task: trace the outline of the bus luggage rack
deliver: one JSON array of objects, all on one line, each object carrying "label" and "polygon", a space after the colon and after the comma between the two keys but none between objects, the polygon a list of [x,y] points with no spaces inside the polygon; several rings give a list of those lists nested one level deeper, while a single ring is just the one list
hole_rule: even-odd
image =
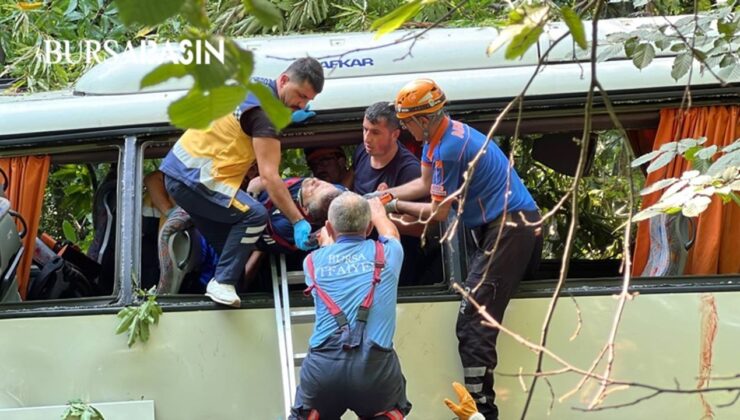
[{"label": "bus luggage rack", "polygon": [[297,324],[309,324],[315,321],[314,308],[291,309],[290,302],[290,285],[304,284],[304,271],[287,271],[286,266],[285,256],[281,254],[278,256],[270,255],[272,281],[279,349],[280,353],[284,407],[287,419],[290,415],[290,410],[294,402],[294,394],[296,387],[296,371],[301,365],[307,353],[294,353],[292,325]]}]

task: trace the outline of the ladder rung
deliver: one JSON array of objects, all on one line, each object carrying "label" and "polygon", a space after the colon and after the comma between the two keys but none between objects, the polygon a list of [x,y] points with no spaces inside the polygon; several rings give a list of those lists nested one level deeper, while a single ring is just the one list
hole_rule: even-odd
[{"label": "ladder rung", "polygon": [[295,310],[291,311],[291,321],[296,324],[305,324],[314,322],[315,318],[315,313],[313,308],[309,309]]},{"label": "ladder rung", "polygon": [[299,368],[300,367],[301,367],[303,361],[306,357],[307,355],[307,353],[295,353],[294,356],[294,366]]},{"label": "ladder rung", "polygon": [[288,271],[287,274],[288,285],[300,284],[304,284],[304,282],[305,276],[303,271]]}]

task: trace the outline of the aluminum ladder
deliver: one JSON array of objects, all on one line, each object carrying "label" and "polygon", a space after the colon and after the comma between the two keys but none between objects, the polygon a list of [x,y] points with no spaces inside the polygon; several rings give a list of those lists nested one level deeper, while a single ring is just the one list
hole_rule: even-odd
[{"label": "aluminum ladder", "polygon": [[290,416],[290,410],[294,402],[296,387],[296,372],[306,357],[306,353],[294,353],[292,325],[313,323],[315,319],[314,307],[291,310],[289,295],[289,285],[304,284],[304,271],[287,271],[285,256],[272,254],[270,258],[272,283],[280,357],[284,406],[286,419]]}]

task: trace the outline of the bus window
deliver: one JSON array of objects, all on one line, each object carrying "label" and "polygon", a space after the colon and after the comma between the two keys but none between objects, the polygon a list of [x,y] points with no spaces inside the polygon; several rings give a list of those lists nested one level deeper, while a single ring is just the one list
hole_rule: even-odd
[{"label": "bus window", "polygon": [[[621,136],[616,129],[592,132],[591,145],[579,191],[579,228],[575,236],[574,249],[569,276],[573,278],[612,277],[619,275],[619,266],[622,256],[625,223],[630,210],[628,196],[629,180],[624,168],[628,152],[628,141]],[[551,210],[571,186],[580,151],[575,139],[581,139],[581,132],[568,132],[564,133],[528,134],[518,142],[513,142],[515,165],[518,173],[538,204],[543,214]],[[546,279],[558,278],[561,260],[571,217],[571,203],[567,202],[554,216],[544,223],[544,242],[541,268],[535,277]],[[632,173],[637,192],[644,182],[644,176],[636,168]],[[639,196],[635,195],[634,209],[639,207]]]},{"label": "bus window", "polygon": [[[0,159],[11,166],[8,174],[10,186],[23,189],[9,194],[11,208],[15,206],[14,199],[19,202],[37,199],[41,210],[39,214],[24,208],[18,208],[29,228],[28,234],[35,236],[24,239],[23,245],[27,260],[21,259],[16,273],[18,290],[21,298],[28,301],[79,298],[112,295],[114,288],[116,249],[116,210],[118,198],[118,177],[117,173],[118,149],[110,146],[93,151],[53,153],[36,158],[48,159],[48,171],[41,170],[35,174],[19,172],[20,163],[35,158],[29,156],[16,156]],[[38,188],[38,197],[30,197],[37,192],[28,186],[35,185],[30,180],[47,180],[43,188]],[[24,183],[14,183],[13,177],[22,177]]]}]

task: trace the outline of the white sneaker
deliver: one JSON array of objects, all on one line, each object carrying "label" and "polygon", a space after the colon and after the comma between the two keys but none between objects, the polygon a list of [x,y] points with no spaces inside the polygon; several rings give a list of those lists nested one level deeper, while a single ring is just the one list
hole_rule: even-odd
[{"label": "white sneaker", "polygon": [[214,302],[230,306],[239,308],[241,303],[240,297],[236,294],[235,287],[232,285],[220,283],[213,279],[211,279],[207,285],[206,291],[205,295],[212,299]]}]

